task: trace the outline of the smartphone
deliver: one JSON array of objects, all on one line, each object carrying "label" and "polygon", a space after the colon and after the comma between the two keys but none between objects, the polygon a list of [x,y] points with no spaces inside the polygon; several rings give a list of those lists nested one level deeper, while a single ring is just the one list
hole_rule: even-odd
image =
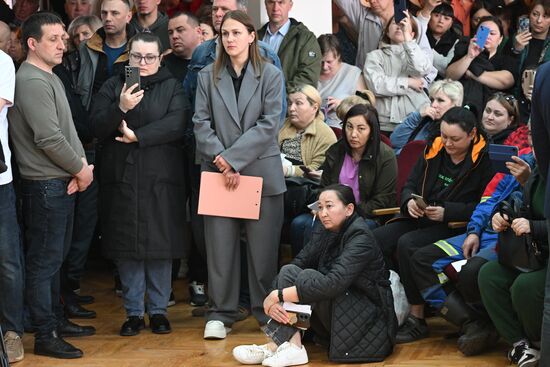
[{"label": "smartphone", "polygon": [[299,167],[305,174],[309,174],[312,170],[308,167],[304,165],[300,165]]},{"label": "smartphone", "polygon": [[411,193],[412,198],[415,202],[418,207],[422,210],[423,210],[428,206],[426,202],[422,196],[418,195],[413,193],[412,195]]},{"label": "smartphone", "polygon": [[404,11],[407,10],[407,5],[406,0],[394,0],[394,15],[395,23],[398,24],[406,17]]},{"label": "smartphone", "polygon": [[482,50],[485,46],[485,44],[489,35],[490,31],[490,29],[489,28],[482,25],[481,24],[478,28],[476,35],[476,43]]},{"label": "smartphone", "polygon": [[506,174],[511,174],[505,163],[508,162],[513,162],[511,156],[518,156],[518,146],[512,146],[496,144],[489,144],[489,157],[491,161],[493,169],[497,172],[505,173]]},{"label": "smartphone", "polygon": [[138,85],[137,89],[134,89],[134,93],[140,90],[141,88],[140,80],[139,67],[125,66],[125,79],[126,87],[129,88],[133,85],[137,83]]},{"label": "smartphone", "polygon": [[523,16],[525,17],[520,17],[518,21],[518,33],[522,33],[530,30],[530,22],[529,17]]}]

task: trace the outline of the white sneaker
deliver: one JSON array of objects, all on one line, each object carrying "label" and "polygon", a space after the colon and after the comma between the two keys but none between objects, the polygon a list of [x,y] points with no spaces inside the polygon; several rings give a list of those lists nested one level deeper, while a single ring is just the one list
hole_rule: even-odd
[{"label": "white sneaker", "polygon": [[263,360],[262,364],[263,366],[278,367],[282,367],[300,365],[308,363],[308,356],[305,348],[302,344],[301,348],[289,342],[286,342],[279,346],[276,352],[270,357]]},{"label": "white sneaker", "polygon": [[233,355],[236,360],[243,364],[262,364],[263,360],[273,355],[273,353],[267,346],[267,344],[261,345],[260,346],[253,344],[255,345],[244,345],[238,346],[233,349]]},{"label": "white sneaker", "polygon": [[206,323],[204,331],[204,339],[225,339],[227,334],[231,331],[231,328],[225,327],[222,321],[215,320],[211,320]]}]

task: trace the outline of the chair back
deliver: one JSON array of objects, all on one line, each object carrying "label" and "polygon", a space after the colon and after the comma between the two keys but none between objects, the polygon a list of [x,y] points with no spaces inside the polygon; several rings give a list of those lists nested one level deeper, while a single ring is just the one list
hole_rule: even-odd
[{"label": "chair back", "polygon": [[401,191],[407,180],[413,167],[421,155],[426,145],[426,140],[415,140],[406,144],[402,149],[397,159],[398,173],[397,180],[396,189],[398,204],[399,206],[401,202],[400,199]]}]

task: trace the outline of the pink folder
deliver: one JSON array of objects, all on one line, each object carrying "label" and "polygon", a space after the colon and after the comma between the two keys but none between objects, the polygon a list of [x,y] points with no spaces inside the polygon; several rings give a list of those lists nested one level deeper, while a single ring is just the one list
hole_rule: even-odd
[{"label": "pink folder", "polygon": [[220,173],[203,171],[201,175],[201,179],[198,208],[198,214],[205,215],[259,220],[263,179],[262,177],[244,176],[240,175],[240,183],[238,187],[235,191],[229,191],[225,186],[225,177]]}]

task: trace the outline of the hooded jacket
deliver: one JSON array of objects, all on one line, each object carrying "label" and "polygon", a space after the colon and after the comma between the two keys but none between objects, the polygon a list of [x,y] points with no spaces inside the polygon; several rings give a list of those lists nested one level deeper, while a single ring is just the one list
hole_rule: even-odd
[{"label": "hooded jacket", "polygon": [[401,194],[401,214],[408,217],[407,202],[412,199],[411,193],[421,195],[428,202],[444,207],[444,215],[443,222],[447,223],[453,221],[468,221],[472,213],[479,201],[486,186],[494,175],[493,169],[487,151],[487,142],[481,135],[471,146],[466,156],[460,172],[451,184],[435,194],[431,194],[436,183],[443,163],[445,149],[441,137],[435,138],[432,144],[427,146],[424,153],[414,166]]},{"label": "hooded jacket", "polygon": [[[100,174],[101,178],[99,200],[99,206],[102,213],[100,219],[104,241],[103,253],[110,259],[170,259],[182,256],[185,233],[182,224],[185,220],[185,193],[184,154],[182,144],[184,125],[190,111],[180,81],[172,77],[167,69],[161,67],[156,74],[140,78],[144,92],[143,98],[135,108],[124,114],[119,108],[119,98],[124,82],[123,74],[112,77],[103,86],[94,99],[91,117],[94,133],[102,143]],[[114,137],[121,136],[118,128],[123,118],[138,137],[138,142],[128,144],[116,141]]]},{"label": "hooded jacket", "polygon": [[393,131],[396,125],[400,123],[409,113],[419,110],[422,106],[430,103],[429,98],[423,90],[419,92],[408,87],[408,77],[425,77],[430,71],[432,67],[432,61],[421,49],[415,40],[401,44],[391,44],[381,43],[380,48],[369,53],[368,52],[363,72],[368,87],[376,96],[376,106],[379,116],[381,131]]},{"label": "hooded jacket", "polygon": [[[290,18],[291,25],[288,32],[284,37],[277,53],[281,62],[287,89],[294,85],[303,84],[307,84],[313,86],[317,86],[321,70],[321,61],[322,57],[320,47],[314,34],[302,23]],[[258,32],[259,39],[263,39],[267,31],[268,22]]]},{"label": "hooded jacket", "polygon": [[158,16],[155,22],[149,27],[143,27],[139,24],[137,15],[133,16],[129,24],[134,28],[134,33],[146,32],[150,32],[156,35],[161,40],[162,48],[161,53],[171,48],[169,41],[168,29],[168,25],[169,17],[164,13],[159,11]]}]

